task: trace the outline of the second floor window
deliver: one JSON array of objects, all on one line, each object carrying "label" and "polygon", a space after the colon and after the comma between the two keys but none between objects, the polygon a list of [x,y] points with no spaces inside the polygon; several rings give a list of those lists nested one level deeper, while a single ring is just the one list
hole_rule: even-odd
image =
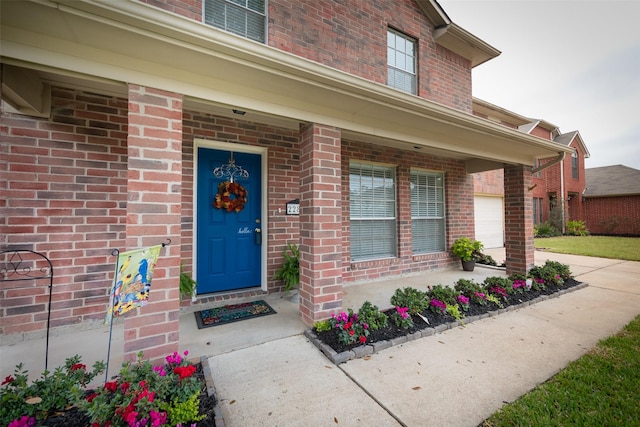
[{"label": "second floor window", "polygon": [[416,58],[416,41],[413,39],[395,30],[389,29],[388,32],[387,55],[388,65],[388,73],[387,84],[392,87],[417,95]]},{"label": "second floor window", "polygon": [[572,178],[574,179],[578,179],[579,177],[579,161],[577,152],[572,153],[572,163],[571,161],[572,169]]},{"label": "second floor window", "polygon": [[260,42],[265,42],[266,36],[265,26],[266,20],[266,0],[204,0],[204,23],[233,33],[252,40]]}]

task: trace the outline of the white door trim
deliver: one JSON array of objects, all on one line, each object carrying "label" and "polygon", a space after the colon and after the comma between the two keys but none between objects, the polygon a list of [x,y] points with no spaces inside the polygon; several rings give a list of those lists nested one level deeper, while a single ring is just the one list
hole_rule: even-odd
[{"label": "white door trim", "polygon": [[197,242],[198,232],[197,215],[196,215],[198,203],[197,197],[198,193],[197,171],[198,169],[198,148],[206,148],[229,151],[244,153],[257,154],[261,156],[261,225],[262,236],[260,273],[261,283],[261,290],[267,292],[267,272],[268,226],[268,212],[267,208],[268,204],[267,190],[268,166],[268,148],[245,145],[198,138],[194,138],[193,149],[194,168],[193,173],[193,243],[192,249],[193,257],[193,270],[194,278],[197,282]]}]

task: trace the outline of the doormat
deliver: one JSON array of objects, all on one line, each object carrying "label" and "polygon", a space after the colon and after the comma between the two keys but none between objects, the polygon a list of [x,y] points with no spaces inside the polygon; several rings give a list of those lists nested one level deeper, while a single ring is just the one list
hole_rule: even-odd
[{"label": "doormat", "polygon": [[258,301],[235,304],[195,312],[196,322],[199,329],[225,324],[247,319],[263,316],[276,313],[276,311],[263,300]]}]

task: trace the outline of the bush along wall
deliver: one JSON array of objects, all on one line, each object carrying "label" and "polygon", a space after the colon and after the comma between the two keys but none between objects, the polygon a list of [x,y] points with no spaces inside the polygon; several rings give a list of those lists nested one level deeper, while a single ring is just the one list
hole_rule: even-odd
[{"label": "bush along wall", "polygon": [[575,280],[568,266],[554,261],[547,261],[544,265],[532,268],[527,275],[515,274],[508,277],[491,276],[480,283],[460,278],[453,286],[434,285],[423,289],[407,288],[397,289],[390,300],[392,308],[382,311],[367,300],[357,312],[351,309],[314,324],[313,328],[305,331],[305,335],[331,360],[337,364],[353,359],[376,353],[384,349],[416,339],[432,335],[460,325],[513,310],[587,286],[587,284]]}]

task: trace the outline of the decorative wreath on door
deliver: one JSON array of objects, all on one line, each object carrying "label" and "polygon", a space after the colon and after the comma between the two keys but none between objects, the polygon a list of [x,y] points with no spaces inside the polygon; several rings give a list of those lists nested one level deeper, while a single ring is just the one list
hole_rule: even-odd
[{"label": "decorative wreath on door", "polygon": [[225,181],[218,184],[218,192],[215,197],[215,201],[213,203],[213,207],[220,209],[224,209],[228,212],[240,212],[244,207],[247,201],[248,192],[243,186],[235,182]]}]

